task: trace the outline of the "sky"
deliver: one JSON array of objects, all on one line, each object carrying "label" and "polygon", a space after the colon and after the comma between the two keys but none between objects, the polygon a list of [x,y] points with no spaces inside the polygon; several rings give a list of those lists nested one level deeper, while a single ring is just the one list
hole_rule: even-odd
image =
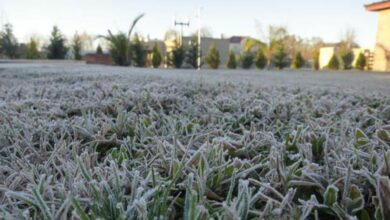
[{"label": "sky", "polygon": [[269,25],[285,26],[291,34],[295,34],[304,38],[320,37],[327,42],[338,42],[348,29],[354,29],[357,34],[357,42],[363,47],[373,47],[375,42],[378,17],[376,13],[365,11],[363,6],[375,0],[233,0],[119,0],[0,0],[0,20],[2,24],[8,22],[13,25],[15,34],[20,42],[26,42],[32,36],[38,36],[44,38],[48,38],[52,29],[53,25],[57,25],[66,36],[71,36],[76,32],[86,32],[92,35],[99,35],[107,33],[107,29],[114,31],[127,31],[133,18],[143,12],[147,15],[138,23],[136,31],[153,39],[162,39],[167,30],[173,27],[175,17],[178,21],[190,19],[190,27],[184,29],[184,34],[192,34],[198,27],[197,11],[201,7],[201,25],[210,29],[214,37],[241,35],[264,39]]}]

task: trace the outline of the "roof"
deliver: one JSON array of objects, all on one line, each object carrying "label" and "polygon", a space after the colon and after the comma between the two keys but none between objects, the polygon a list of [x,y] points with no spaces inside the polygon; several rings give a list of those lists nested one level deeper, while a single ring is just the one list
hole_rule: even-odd
[{"label": "roof", "polygon": [[146,49],[147,50],[152,50],[155,44],[157,44],[157,46],[159,49],[160,50],[165,50],[166,48],[164,41],[158,40],[152,40],[150,41],[144,42],[144,46]]},{"label": "roof", "polygon": [[384,10],[389,9],[390,9],[390,0],[385,0],[387,1],[382,1],[373,3],[371,4],[365,5],[366,10],[370,11],[374,11],[375,12]]},{"label": "roof", "polygon": [[241,43],[241,41],[246,37],[240,36],[234,36],[230,38],[230,43]]},{"label": "roof", "polygon": [[[325,43],[320,47],[323,48],[338,48],[343,46],[343,42],[339,42],[337,43]],[[351,47],[354,48],[360,48],[360,46],[358,44],[354,43],[352,43]]]}]

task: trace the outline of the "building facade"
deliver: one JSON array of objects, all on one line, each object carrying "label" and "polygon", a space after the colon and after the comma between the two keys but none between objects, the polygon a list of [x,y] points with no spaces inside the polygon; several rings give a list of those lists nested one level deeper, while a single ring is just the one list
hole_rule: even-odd
[{"label": "building facade", "polygon": [[[211,38],[209,37],[202,37],[201,40],[201,60],[202,60],[204,64],[202,67],[207,67],[207,65],[204,61],[209,51],[210,48],[214,43],[220,55],[220,66],[222,67],[226,64],[228,57],[229,51],[229,47],[230,39]],[[183,45],[188,46],[189,46],[191,42],[194,39],[191,37],[183,37]]]},{"label": "building facade", "polygon": [[[320,48],[319,61],[319,68],[322,69],[327,69],[330,61],[333,56],[338,54],[340,50],[340,46],[336,44],[334,45],[329,45]],[[362,48],[354,47],[356,48],[352,48],[353,57],[352,66],[355,67],[359,56],[362,52],[366,58],[367,62],[366,70],[372,70],[372,63],[371,58],[372,50],[366,48]]]},{"label": "building facade", "polygon": [[373,59],[373,70],[378,71],[390,71],[390,0],[378,2],[365,6],[368,11],[376,12],[379,13],[378,28],[376,42]]}]

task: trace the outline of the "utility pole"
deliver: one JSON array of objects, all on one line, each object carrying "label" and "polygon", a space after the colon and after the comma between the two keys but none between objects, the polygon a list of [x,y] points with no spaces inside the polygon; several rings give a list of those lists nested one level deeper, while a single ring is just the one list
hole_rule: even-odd
[{"label": "utility pole", "polygon": [[196,69],[200,70],[201,68],[201,7],[199,7],[198,12],[198,16],[197,14],[198,20],[198,52],[197,50],[198,54],[197,63],[198,68]]},{"label": "utility pole", "polygon": [[175,20],[174,23],[175,26],[181,26],[180,43],[179,41],[180,45],[181,46],[182,46],[183,40],[183,33],[184,29],[183,31],[184,26],[185,26],[189,27],[190,23],[189,21],[185,22],[180,22]]}]

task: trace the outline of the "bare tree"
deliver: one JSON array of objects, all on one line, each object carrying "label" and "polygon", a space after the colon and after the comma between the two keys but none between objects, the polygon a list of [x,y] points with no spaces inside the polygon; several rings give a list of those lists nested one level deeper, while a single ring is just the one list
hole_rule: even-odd
[{"label": "bare tree", "polygon": [[170,29],[166,31],[164,38],[164,40],[177,40],[179,36],[179,33],[174,29]]},{"label": "bare tree", "polygon": [[341,41],[342,44],[348,49],[352,49],[352,48],[357,46],[356,40],[357,36],[356,30],[352,28],[347,28],[349,29],[346,29],[342,36]]}]

